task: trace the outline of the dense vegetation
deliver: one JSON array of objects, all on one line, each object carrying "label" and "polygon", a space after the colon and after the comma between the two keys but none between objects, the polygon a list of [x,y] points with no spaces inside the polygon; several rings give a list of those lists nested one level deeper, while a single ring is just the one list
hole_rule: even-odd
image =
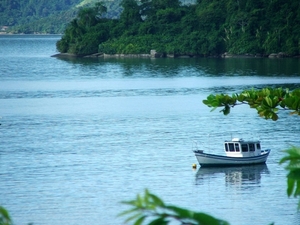
[{"label": "dense vegetation", "polygon": [[183,4],[178,0],[121,0],[123,11],[118,19],[108,19],[103,17],[103,11],[99,12],[99,6],[81,10],[76,17],[68,26],[62,38],[57,44],[58,50],[63,53],[87,54],[101,52],[112,54],[117,53],[148,53],[152,49],[167,54],[210,55],[218,55],[225,52],[237,54],[258,54],[265,55],[273,53],[283,52],[289,55],[298,55],[300,50],[300,2],[292,0],[198,0],[193,4]]}]

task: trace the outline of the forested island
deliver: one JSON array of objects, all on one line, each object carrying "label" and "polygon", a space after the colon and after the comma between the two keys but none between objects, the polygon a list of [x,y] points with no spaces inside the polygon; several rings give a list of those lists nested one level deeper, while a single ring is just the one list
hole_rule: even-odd
[{"label": "forested island", "polygon": [[81,56],[97,53],[114,54],[147,54],[154,49],[163,55],[177,56],[181,55],[196,56],[218,56],[226,52],[230,54],[251,54],[257,56],[265,56],[275,53],[280,53],[282,57],[299,55],[300,47],[300,5],[298,1],[288,0],[198,0],[193,4],[184,4],[178,0],[122,0],[121,5],[123,9],[118,19],[110,19],[105,17],[106,7],[101,3],[97,3],[94,7],[84,8],[79,11],[77,16],[67,27],[61,39],[57,43],[57,50],[62,53],[69,53]]}]

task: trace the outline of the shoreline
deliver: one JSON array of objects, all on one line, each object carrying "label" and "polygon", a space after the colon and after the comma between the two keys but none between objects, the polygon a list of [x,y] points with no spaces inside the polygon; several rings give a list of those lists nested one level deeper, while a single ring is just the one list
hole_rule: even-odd
[{"label": "shoreline", "polygon": [[[225,52],[225,53],[218,55],[204,55],[182,54],[172,54],[158,53],[154,50],[151,50],[150,54],[145,53],[141,54],[113,54],[97,53],[85,55],[80,55],[69,53],[58,53],[50,56],[52,57],[63,58],[120,58],[300,58],[300,55],[289,55],[283,52],[267,54],[233,54]],[[21,36],[25,35],[48,36],[61,36],[62,34],[39,33],[26,34],[24,33],[17,33],[19,34],[4,32],[0,32],[0,36]]]},{"label": "shoreline", "polygon": [[15,35],[15,36],[30,35],[39,35],[43,36],[41,35],[45,36],[49,35],[53,36],[57,35],[55,36],[60,36],[64,34],[59,34],[43,33],[34,33],[30,34],[22,33],[16,33],[18,34],[12,33],[0,32],[0,35],[7,36],[11,36]]},{"label": "shoreline", "polygon": [[157,53],[154,49],[153,51],[152,49],[150,54],[114,54],[96,53],[88,55],[80,55],[69,53],[58,53],[50,56],[52,57],[63,58],[300,58],[300,55],[291,56],[285,53],[280,52],[278,53],[272,53],[268,55],[256,54],[240,54],[242,55],[236,54],[224,53],[220,55],[213,55],[209,56],[201,55],[191,55],[185,54],[187,55],[181,55],[169,54]]}]

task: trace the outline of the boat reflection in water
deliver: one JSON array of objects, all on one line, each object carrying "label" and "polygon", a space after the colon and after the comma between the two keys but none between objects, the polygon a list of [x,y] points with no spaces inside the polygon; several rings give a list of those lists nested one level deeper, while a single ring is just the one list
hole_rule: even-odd
[{"label": "boat reflection in water", "polygon": [[215,179],[218,179],[223,177],[223,173],[225,176],[225,184],[228,185],[235,185],[240,186],[244,185],[259,184],[261,179],[261,174],[269,174],[269,171],[266,164],[262,164],[258,165],[245,166],[231,167],[217,167],[209,168],[211,167],[206,168],[200,167],[196,175],[196,185],[204,184],[203,183],[208,180],[211,181]]}]

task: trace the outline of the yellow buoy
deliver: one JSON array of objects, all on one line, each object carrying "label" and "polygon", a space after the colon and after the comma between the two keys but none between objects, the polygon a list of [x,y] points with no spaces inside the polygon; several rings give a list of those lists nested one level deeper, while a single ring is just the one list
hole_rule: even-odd
[{"label": "yellow buoy", "polygon": [[196,169],[197,167],[196,163],[195,165],[194,163],[192,166],[193,169]]}]

